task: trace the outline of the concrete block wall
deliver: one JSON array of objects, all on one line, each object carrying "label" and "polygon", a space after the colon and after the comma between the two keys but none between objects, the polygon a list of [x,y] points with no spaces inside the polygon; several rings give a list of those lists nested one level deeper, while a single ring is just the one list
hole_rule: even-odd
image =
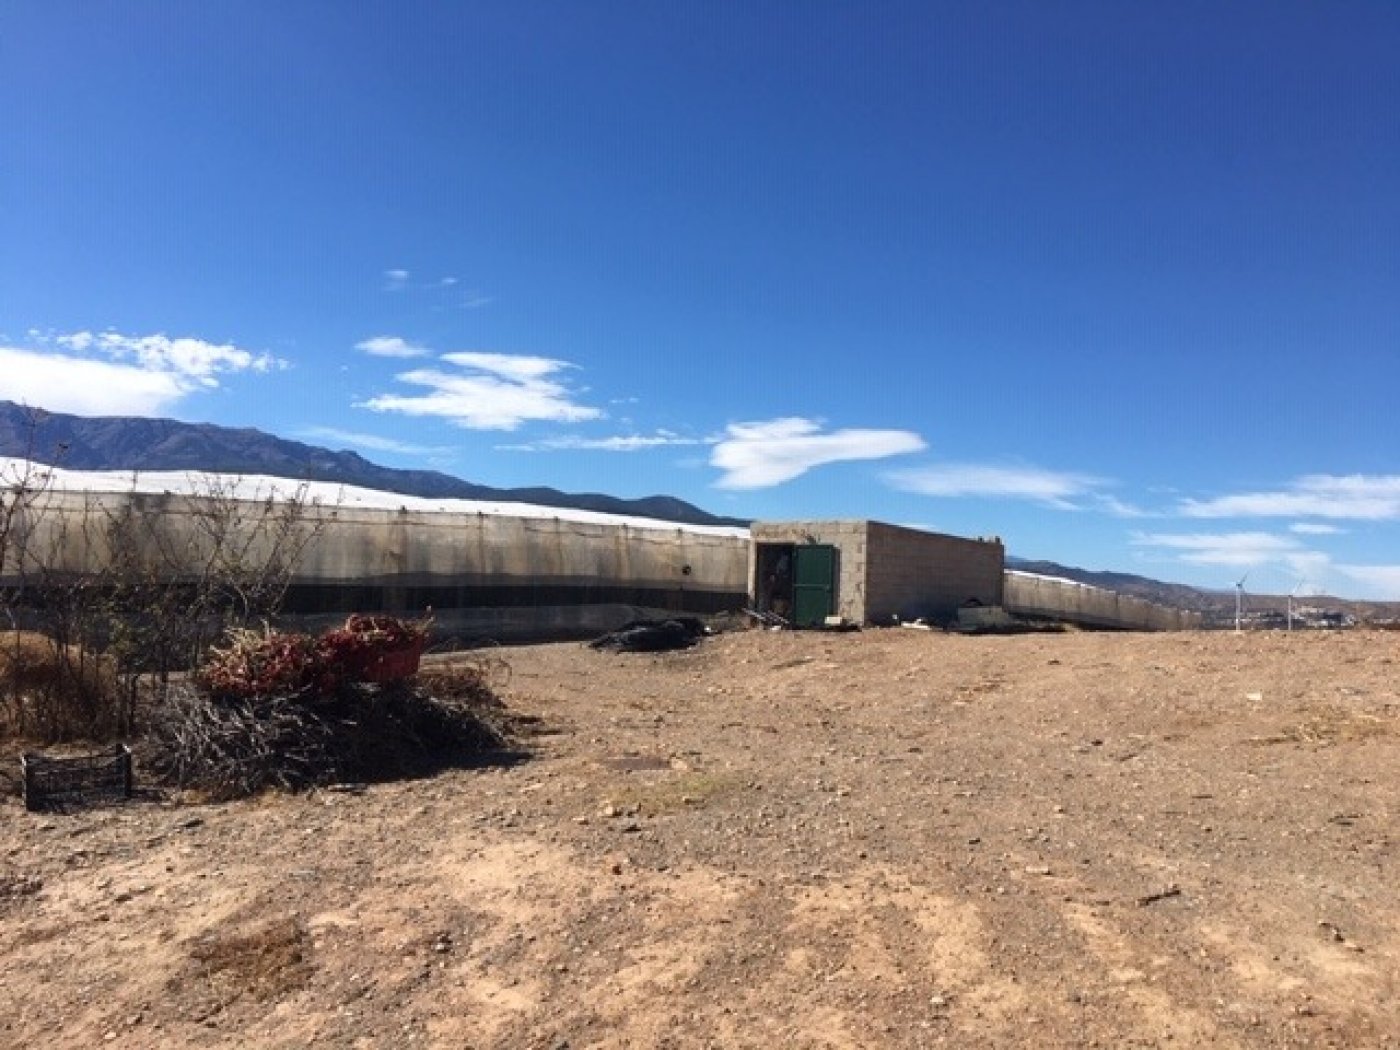
[{"label": "concrete block wall", "polygon": [[908,621],[922,617],[940,622],[953,620],[959,607],[970,599],[985,605],[1001,605],[1004,573],[1004,547],[999,541],[970,539],[874,522],[867,522],[866,622],[884,622],[895,616]]},{"label": "concrete block wall", "polygon": [[1006,573],[1004,607],[1012,614],[1026,617],[1064,621],[1091,627],[1134,630],[1191,630],[1201,627],[1201,617],[1197,613],[1157,605],[1138,598],[1068,580],[1011,571]]}]

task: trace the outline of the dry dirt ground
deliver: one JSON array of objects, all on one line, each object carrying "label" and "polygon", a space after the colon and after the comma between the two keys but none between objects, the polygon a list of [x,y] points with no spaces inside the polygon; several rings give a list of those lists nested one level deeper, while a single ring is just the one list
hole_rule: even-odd
[{"label": "dry dirt ground", "polygon": [[527,761],[402,783],[214,806],[151,801],[70,815],[28,816],[13,798],[0,805],[0,1046],[547,1047],[1372,1047],[1400,1045],[1400,709],[1396,675],[1400,637],[1382,634],[1075,634],[972,638],[894,629],[851,634],[745,632],[718,636],[685,653],[616,656],[566,644],[509,650],[511,709],[538,718]]}]

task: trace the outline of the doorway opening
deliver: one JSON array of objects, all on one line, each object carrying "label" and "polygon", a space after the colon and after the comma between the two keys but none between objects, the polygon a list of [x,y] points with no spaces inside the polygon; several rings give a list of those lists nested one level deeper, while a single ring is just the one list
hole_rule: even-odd
[{"label": "doorway opening", "polygon": [[835,610],[837,553],[835,546],[818,544],[758,544],[756,550],[757,595],[758,611],[773,614],[798,627],[821,626]]}]

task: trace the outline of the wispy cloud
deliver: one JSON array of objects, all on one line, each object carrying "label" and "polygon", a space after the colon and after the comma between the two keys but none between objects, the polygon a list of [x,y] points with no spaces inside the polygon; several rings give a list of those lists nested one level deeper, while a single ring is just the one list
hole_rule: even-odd
[{"label": "wispy cloud", "polygon": [[1163,548],[1178,553],[1179,560],[1190,564],[1230,566],[1247,568],[1274,562],[1292,565],[1314,553],[1305,550],[1299,541],[1290,537],[1264,532],[1192,533],[1147,533],[1137,532],[1132,534],[1131,541],[1136,546]]},{"label": "wispy cloud", "polygon": [[1049,470],[1031,466],[1009,466],[960,463],[897,470],[886,473],[886,480],[900,490],[933,497],[1026,500],[1058,509],[1077,510],[1083,507],[1082,498],[1091,496],[1105,509],[1126,516],[1140,516],[1141,512],[1095,491],[1108,483],[1103,479],[1087,474]]},{"label": "wispy cloud", "polygon": [[401,441],[387,437],[325,426],[314,426],[301,429],[298,434],[312,440],[339,443],[345,447],[408,455],[441,455],[451,450],[438,446],[425,446]]},{"label": "wispy cloud", "polygon": [[411,343],[398,336],[382,336],[370,337],[356,344],[356,349],[375,356],[399,358],[410,358],[428,356],[431,352],[423,346]]},{"label": "wispy cloud", "polygon": [[651,435],[639,435],[635,434],[593,438],[578,436],[561,436],[527,443],[497,446],[500,450],[533,452],[567,450],[618,452],[635,452],[670,446],[690,446],[711,443],[705,439],[685,437],[663,430]]},{"label": "wispy cloud", "polygon": [[[1262,581],[1270,581],[1277,594],[1296,590],[1300,593],[1347,592],[1353,595],[1378,598],[1400,594],[1400,567],[1349,565],[1337,564],[1327,552],[1311,548],[1292,536],[1256,531],[1218,533],[1133,533],[1131,544],[1170,554],[1184,564],[1218,567],[1234,572],[1264,570]],[[1363,584],[1364,595],[1358,595],[1358,588],[1345,585],[1344,579]]]},{"label": "wispy cloud", "polygon": [[1332,524],[1305,521],[1293,523],[1290,527],[1290,531],[1296,534],[1318,536],[1345,534],[1346,530]]},{"label": "wispy cloud", "polygon": [[765,421],[730,424],[711,452],[710,464],[723,472],[717,486],[729,489],[754,489],[770,487],[796,478],[816,467],[833,462],[868,460],[921,451],[927,446],[917,433],[899,430],[846,429],[823,433],[820,422],[793,417]]},{"label": "wispy cloud", "polygon": [[1178,507],[1183,516],[1196,518],[1261,517],[1312,517],[1336,520],[1400,520],[1400,475],[1338,475],[1317,474],[1300,477],[1279,490],[1234,494],[1207,500],[1184,499]]},{"label": "wispy cloud", "polygon": [[458,304],[462,309],[473,310],[482,308],[494,302],[494,297],[485,294],[478,290],[472,289],[464,294]]},{"label": "wispy cloud", "polygon": [[423,368],[401,373],[396,378],[403,383],[428,389],[428,393],[415,395],[384,394],[367,400],[358,406],[381,412],[396,412],[419,417],[438,417],[466,429],[513,430],[526,421],[577,422],[601,418],[602,410],[575,402],[576,394],[558,376],[574,366],[566,362],[543,357],[482,352],[456,352],[442,355],[439,360],[457,369]]},{"label": "wispy cloud", "polygon": [[1334,567],[1338,573],[1350,580],[1362,585],[1362,592],[1365,597],[1384,600],[1396,600],[1400,595],[1400,565],[1389,564],[1385,565],[1336,564]]},{"label": "wispy cloud", "polygon": [[272,355],[191,337],[170,337],[166,335],[129,336],[113,331],[57,334],[30,332],[38,347],[0,347],[0,396],[38,407],[82,414],[154,415],[167,410],[190,394],[219,388],[222,377],[245,372],[264,373],[286,367],[288,363]]},{"label": "wispy cloud", "polygon": [[425,295],[432,309],[441,310],[457,308],[471,310],[479,309],[493,302],[494,298],[477,288],[463,287],[461,278],[455,275],[447,275],[437,278],[415,278],[409,270],[396,268],[382,271],[382,291],[394,293],[407,293],[416,299]]},{"label": "wispy cloud", "polygon": [[1149,518],[1159,516],[1157,512],[1147,510],[1106,493],[1093,493],[1092,502],[1098,509],[1115,517],[1135,519]]}]

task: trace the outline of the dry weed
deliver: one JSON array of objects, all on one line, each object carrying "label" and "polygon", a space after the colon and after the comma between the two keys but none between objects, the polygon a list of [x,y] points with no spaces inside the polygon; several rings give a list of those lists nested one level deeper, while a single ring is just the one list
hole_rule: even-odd
[{"label": "dry weed", "polygon": [[622,810],[652,817],[675,813],[692,806],[698,806],[738,790],[742,784],[740,778],[730,775],[695,773],[688,773],[652,781],[632,781],[610,792],[610,799]]},{"label": "dry weed", "polygon": [[1330,746],[1343,742],[1356,742],[1374,739],[1400,732],[1400,727],[1395,720],[1376,715],[1350,710],[1339,705],[1325,705],[1315,709],[1302,721],[1268,736],[1251,737],[1248,742],[1257,745],[1280,744],[1288,743],[1318,747]]},{"label": "dry weed", "polygon": [[[306,930],[298,920],[287,917],[245,934],[208,935],[194,945],[191,954],[195,978],[203,984],[210,1000],[208,1015],[219,1011],[244,998],[262,1002],[280,998],[305,986],[311,977],[310,942]],[[189,975],[185,974],[177,981],[182,986],[188,983]]]},{"label": "dry weed", "polygon": [[116,664],[108,657],[100,656],[76,645],[63,645],[41,632],[9,629],[0,634],[0,734],[54,740],[76,737],[105,738],[121,719],[121,713],[111,701],[117,692]]}]

